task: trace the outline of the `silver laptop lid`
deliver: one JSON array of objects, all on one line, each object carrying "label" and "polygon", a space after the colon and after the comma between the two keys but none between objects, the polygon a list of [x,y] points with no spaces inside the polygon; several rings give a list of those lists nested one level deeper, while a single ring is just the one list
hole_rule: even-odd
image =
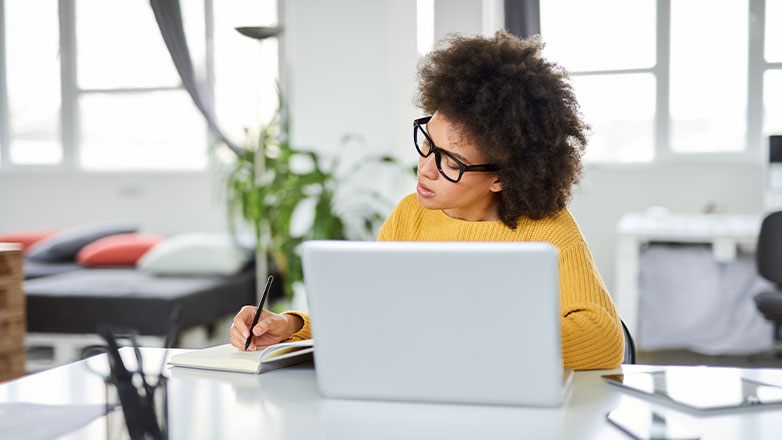
[{"label": "silver laptop lid", "polygon": [[549,243],[513,242],[379,242],[309,241],[302,246],[304,278],[312,319],[317,380],[322,394],[326,397],[555,406],[563,401],[563,373],[561,355],[557,250]]}]

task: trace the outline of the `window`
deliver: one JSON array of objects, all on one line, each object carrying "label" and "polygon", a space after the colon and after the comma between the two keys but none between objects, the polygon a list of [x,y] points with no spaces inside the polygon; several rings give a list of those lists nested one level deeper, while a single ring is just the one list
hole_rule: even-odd
[{"label": "window", "polygon": [[21,164],[56,164],[62,160],[62,149],[60,133],[60,111],[61,103],[58,19],[58,5],[56,1],[31,2],[23,0],[5,0],[3,11],[5,34],[0,42],[5,42],[4,60],[5,72],[0,74],[7,84],[6,93],[0,93],[0,97],[7,96],[7,103],[0,104],[9,110],[0,113],[7,116],[5,121],[0,121],[0,126],[7,127],[3,135],[2,162],[9,156],[11,162]]},{"label": "window", "polygon": [[744,150],[746,144],[748,40],[748,5],[746,0],[672,0],[670,4],[670,87],[669,91],[670,137],[671,150],[678,153],[699,152],[727,152]]},{"label": "window", "polygon": [[[781,75],[782,33],[769,23],[782,23],[782,0],[641,0],[630,2],[619,0],[582,1],[576,0],[541,0],[541,33],[546,44],[544,55],[568,70],[586,121],[593,129],[585,159],[591,162],[649,162],[658,157],[681,157],[694,154],[741,154],[748,156],[758,152],[760,137],[782,129],[780,118]],[[751,54],[761,43],[749,37],[754,32],[762,32],[765,27],[765,59],[753,59]],[[753,98],[752,88],[756,82],[763,92]],[[766,26],[759,26],[759,16],[765,17]],[[762,125],[752,123],[760,118],[764,121]]]},{"label": "window", "polygon": [[[101,0],[44,0],[33,2],[22,0],[0,0],[0,14],[5,30],[0,39],[0,80],[0,127],[0,155],[0,167],[45,166],[68,166],[91,171],[144,170],[194,170],[206,168],[211,138],[205,121],[183,86],[161,36],[148,0],[105,1]],[[213,0],[189,0],[181,3],[187,41],[198,79],[203,81],[210,99],[214,100],[218,123],[228,136],[238,144],[245,143],[245,129],[255,129],[270,117],[276,107],[275,84],[278,63],[276,41],[257,42],[241,35],[234,28],[240,26],[277,25],[276,0],[217,2]]]},{"label": "window", "polygon": [[764,29],[765,33],[764,46],[763,103],[763,123],[762,132],[764,137],[773,134],[782,134],[782,0],[765,0],[766,5]]}]

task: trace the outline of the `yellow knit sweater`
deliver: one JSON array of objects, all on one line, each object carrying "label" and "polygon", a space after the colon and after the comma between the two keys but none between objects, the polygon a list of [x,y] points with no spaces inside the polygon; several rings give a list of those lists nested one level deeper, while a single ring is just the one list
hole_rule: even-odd
[{"label": "yellow knit sweater", "polygon": [[[415,194],[411,194],[400,202],[383,225],[378,236],[378,240],[402,241],[540,241],[552,243],[559,251],[561,333],[562,337],[562,353],[565,366],[576,369],[606,369],[618,367],[622,361],[624,349],[624,337],[620,321],[614,306],[576,222],[566,208],[553,218],[539,220],[521,219],[516,229],[512,230],[499,221],[487,222],[475,222],[453,219],[441,211],[425,209],[418,201]],[[308,313],[286,312],[300,316],[305,320],[305,326],[290,339],[305,339],[312,336]]]}]

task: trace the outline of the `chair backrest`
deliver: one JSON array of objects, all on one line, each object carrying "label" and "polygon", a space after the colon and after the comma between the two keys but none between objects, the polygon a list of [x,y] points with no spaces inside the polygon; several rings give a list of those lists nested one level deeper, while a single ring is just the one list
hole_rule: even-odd
[{"label": "chair backrest", "polygon": [[777,285],[782,285],[782,249],[782,211],[778,211],[769,214],[765,217],[762,223],[758,239],[756,254],[756,258],[757,268],[760,275]]},{"label": "chair backrest", "polygon": [[622,326],[625,339],[625,350],[624,355],[623,364],[636,364],[636,351],[634,341],[627,327],[624,322],[620,319]]}]

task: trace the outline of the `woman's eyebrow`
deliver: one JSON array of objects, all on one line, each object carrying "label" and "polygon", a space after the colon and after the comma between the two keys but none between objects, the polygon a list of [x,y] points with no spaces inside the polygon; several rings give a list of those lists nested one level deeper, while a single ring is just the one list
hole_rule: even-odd
[{"label": "woman's eyebrow", "polygon": [[[469,164],[469,160],[463,156],[459,154],[442,148],[436,143],[431,138],[432,134],[427,131],[427,135],[429,136],[429,141],[435,145],[438,149],[449,154],[465,164]],[[450,140],[451,146],[458,146],[459,144],[458,140]]]},{"label": "woman's eyebrow", "polygon": [[466,164],[470,162],[468,159],[461,155],[448,150],[443,149],[438,146],[437,148],[445,152],[454,157],[460,161]]},{"label": "woman's eyebrow", "polygon": [[[454,135],[448,133],[448,139],[450,143],[450,146],[454,146],[458,147],[463,139],[461,135],[452,136]],[[459,160],[467,165],[470,161],[467,158],[457,153],[447,150],[442,149]]]}]

